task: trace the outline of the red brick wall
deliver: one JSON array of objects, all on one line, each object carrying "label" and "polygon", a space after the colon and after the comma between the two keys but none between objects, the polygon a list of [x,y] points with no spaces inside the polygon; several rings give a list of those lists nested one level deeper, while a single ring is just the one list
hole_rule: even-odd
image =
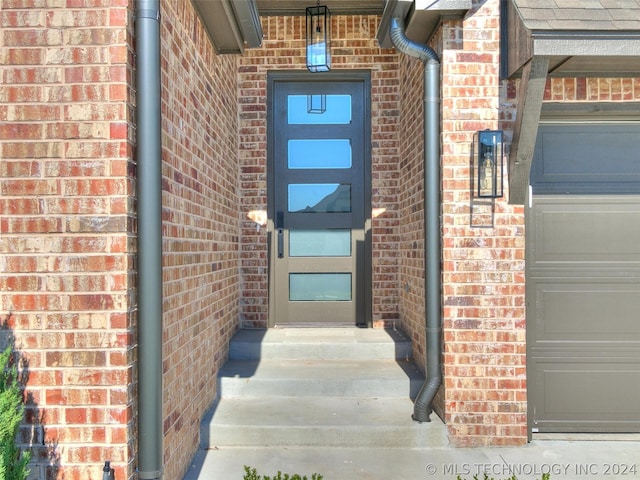
[{"label": "red brick wall", "polygon": [[[499,128],[499,1],[489,1],[471,10],[463,21],[445,21],[434,40],[434,47],[441,56],[442,103],[441,107],[443,291],[444,384],[437,397],[434,405],[447,424],[452,443],[461,446],[493,444],[522,444],[526,439],[526,413],[524,299],[524,237],[522,208],[507,205],[506,198],[495,201],[495,217],[491,223],[490,207],[472,199],[470,191],[470,157],[474,131]],[[406,286],[401,297],[402,326],[414,339],[414,354],[420,366],[424,365],[424,289],[422,100],[422,64],[412,58],[401,61],[403,84],[402,89],[401,212],[401,283]],[[484,228],[471,227],[480,222]]]},{"label": "red brick wall", "polygon": [[425,328],[424,233],[424,97],[423,76],[424,68],[422,62],[406,55],[401,55],[400,74],[403,79],[400,88],[401,105],[399,130],[397,135],[401,142],[399,162],[400,170],[400,220],[399,224],[400,250],[400,310],[401,328],[412,338],[414,358],[423,371],[425,366]]},{"label": "red brick wall", "polygon": [[190,0],[162,1],[162,72],[164,312],[164,345],[163,350],[165,479],[181,479],[199,443],[199,420],[216,396],[216,377],[219,367],[226,361],[230,337],[237,330],[239,311],[239,187],[236,86],[237,55],[217,56]]},{"label": "red brick wall", "polygon": [[[524,237],[524,208],[507,204],[508,192],[493,205],[472,198],[470,181],[473,133],[483,129],[504,129],[509,142],[515,119],[519,82],[499,80],[499,1],[478,2],[462,21],[445,21],[434,40],[434,45],[442,57],[442,170],[444,385],[436,399],[436,409],[446,420],[452,444],[458,446],[501,445],[520,445],[526,443],[526,379]],[[401,293],[400,311],[402,328],[414,339],[414,355],[421,366],[424,361],[423,249],[422,178],[422,65],[415,60],[404,58],[400,62],[402,83],[401,94],[400,163],[401,167],[400,220],[400,283],[405,287]],[[640,81],[636,79],[578,79],[549,79],[544,100],[561,101],[627,101],[640,98]]]},{"label": "red brick wall", "polygon": [[130,100],[132,79],[132,18],[128,0],[61,1],[0,0],[0,159],[0,318],[15,335],[16,345],[28,363],[28,426],[23,429],[22,441],[33,446],[32,478],[53,478],[56,472],[67,480],[100,478],[103,461],[113,460],[117,478],[127,478],[132,472],[133,439],[130,435],[134,422],[131,386],[133,379],[133,252],[132,219],[133,180]]},{"label": "red brick wall", "polygon": [[[2,0],[2,24],[0,118],[1,183],[0,214],[1,287],[0,311],[29,364],[29,418],[34,427],[25,428],[23,439],[35,445],[33,477],[46,478],[45,469],[69,480],[101,477],[103,460],[111,460],[118,478],[132,478],[135,470],[135,280],[134,263],[135,171],[133,163],[133,55],[132,8],[129,1],[41,2]],[[217,57],[188,1],[162,2],[163,129],[164,303],[165,314],[164,381],[166,478],[181,478],[197,446],[199,419],[214,398],[216,370],[226,359],[229,338],[237,327],[239,288],[238,269],[239,255],[236,71],[237,56]]]},{"label": "red brick wall", "polygon": [[640,100],[640,78],[569,78],[567,79],[556,78],[547,80],[544,97],[545,101],[568,101],[572,102],[591,101],[607,102],[636,101]]},{"label": "red brick wall", "polygon": [[492,445],[518,445],[526,442],[526,368],[524,276],[524,214],[522,206],[507,205],[508,192],[492,205],[472,198],[470,181],[473,135],[475,131],[500,128],[500,102],[502,85],[499,79],[499,1],[479,2],[462,22],[445,23],[442,36],[444,40],[443,57],[443,260],[445,415],[452,443],[459,446]]},{"label": "red brick wall", "polygon": [[[0,318],[15,335],[17,346],[28,362],[28,425],[23,429],[22,442],[34,444],[33,478],[50,478],[57,472],[67,480],[100,478],[102,461],[112,459],[118,480],[135,476],[135,196],[132,2],[125,0],[1,0],[0,81]],[[264,18],[265,45],[240,57],[215,55],[189,0],[162,1],[164,286],[164,391],[165,479],[180,479],[197,447],[199,419],[214,397],[217,369],[226,360],[228,340],[239,324],[266,327],[268,310],[266,234],[246,216],[253,210],[266,210],[266,72],[271,69],[305,68],[302,18]],[[498,0],[477,3],[464,21],[446,21],[436,39],[442,60],[444,383],[439,400],[454,445],[522,444],[526,439],[524,260],[523,209],[497,199],[493,224],[473,228],[472,221],[487,222],[486,207],[470,197],[470,158],[473,132],[486,128],[503,128],[510,136],[518,92],[518,81],[498,81]],[[372,206],[385,212],[373,219],[373,313],[375,325],[398,324],[412,336],[418,363],[424,364],[421,64],[392,51],[379,49],[374,39],[379,17],[334,17],[333,68],[372,70]],[[549,80],[545,100],[590,101],[640,100],[640,79],[556,79]]]},{"label": "red brick wall", "polygon": [[[375,36],[379,19],[375,16],[334,16],[332,20],[332,69],[370,69],[372,90],[372,207],[386,210],[373,221],[373,320],[376,325],[393,324],[398,320],[398,254],[396,229],[398,225],[398,140],[395,134],[398,121],[398,56],[392,51],[378,48]],[[247,216],[253,211],[267,211],[266,186],[266,78],[268,70],[305,69],[304,17],[267,17],[263,19],[264,40],[262,48],[248,50],[240,60],[239,73],[239,146],[242,198],[241,202],[242,230],[241,253],[242,296],[241,311],[243,326],[266,327],[268,320],[268,294],[267,237],[265,228],[256,229],[256,223]]]}]

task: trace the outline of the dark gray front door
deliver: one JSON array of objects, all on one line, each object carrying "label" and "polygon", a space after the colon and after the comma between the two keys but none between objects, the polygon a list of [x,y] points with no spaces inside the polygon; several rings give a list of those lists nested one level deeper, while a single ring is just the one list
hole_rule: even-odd
[{"label": "dark gray front door", "polygon": [[531,173],[533,195],[526,213],[527,273],[527,360],[529,424],[533,432],[640,432],[640,151],[637,147],[640,126],[631,124],[547,124],[540,127]]},{"label": "dark gray front door", "polygon": [[302,80],[295,76],[271,78],[269,93],[269,127],[270,177],[273,223],[271,256],[272,308],[271,324],[355,325],[368,323],[366,303],[369,284],[367,269],[369,250],[365,228],[369,207],[368,84],[365,77],[350,79],[329,77],[319,82],[317,76]]}]

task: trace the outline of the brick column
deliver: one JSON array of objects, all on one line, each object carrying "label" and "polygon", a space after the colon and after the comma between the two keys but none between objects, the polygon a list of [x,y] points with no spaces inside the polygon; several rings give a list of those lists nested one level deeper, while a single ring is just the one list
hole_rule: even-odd
[{"label": "brick column", "polygon": [[27,422],[19,439],[33,448],[32,475],[36,478],[64,478],[70,480],[99,477],[104,460],[111,460],[118,478],[129,478],[133,473],[133,352],[133,219],[131,210],[133,190],[131,85],[132,81],[132,49],[131,12],[126,1],[1,1],[2,40],[0,50],[0,175],[1,179],[0,204],[0,319],[16,337],[16,346],[27,362]]},{"label": "brick column", "polygon": [[443,94],[443,188],[443,285],[444,309],[444,410],[452,444],[459,446],[502,445],[520,445],[526,443],[526,373],[524,255],[524,212],[522,207],[507,205],[508,194],[494,202],[479,201],[471,191],[473,133],[479,130],[505,128],[500,117],[510,118],[501,105],[504,87],[499,78],[499,0],[474,2],[475,6],[462,21],[445,22],[442,32]]}]

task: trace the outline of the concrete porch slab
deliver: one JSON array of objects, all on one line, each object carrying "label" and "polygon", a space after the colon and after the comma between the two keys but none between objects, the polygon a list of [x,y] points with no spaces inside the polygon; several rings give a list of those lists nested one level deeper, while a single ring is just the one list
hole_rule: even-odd
[{"label": "concrete porch slab", "polygon": [[[312,473],[321,473],[325,480],[406,480],[429,479],[440,480],[461,478],[469,480],[475,475],[482,479],[484,472],[498,480],[514,475],[520,480],[539,480],[543,473],[551,472],[551,480],[629,479],[640,478],[640,442],[631,440],[608,441],[575,441],[535,440],[528,445],[521,447],[483,448],[455,448],[451,447],[410,449],[390,448],[370,448],[224,447],[199,452],[184,480],[225,480],[242,479],[244,474],[243,466],[247,465],[257,469],[259,474],[274,475],[279,471],[292,474],[296,473],[310,477]],[[444,428],[442,424],[423,425],[427,428]]]}]

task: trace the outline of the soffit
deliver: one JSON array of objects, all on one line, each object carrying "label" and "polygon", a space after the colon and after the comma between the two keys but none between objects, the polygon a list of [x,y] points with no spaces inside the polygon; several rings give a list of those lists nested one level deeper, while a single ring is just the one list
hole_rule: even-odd
[{"label": "soffit", "polygon": [[377,34],[378,43],[381,47],[388,48],[393,47],[389,34],[389,27],[392,17],[403,18],[405,25],[405,34],[410,40],[421,43],[427,42],[443,19],[462,18],[472,6],[472,0],[387,0]]},{"label": "soffit", "polygon": [[[225,54],[235,54],[242,53],[245,47],[258,47],[262,40],[262,32],[260,22],[260,16],[305,16],[306,7],[317,5],[317,1],[311,0],[191,0],[195,7],[218,53]],[[386,0],[322,0],[320,4],[328,6],[333,15],[382,15]]]},{"label": "soffit", "polygon": [[[321,0],[320,4],[328,7],[332,15],[377,15],[382,13],[385,5],[385,0]],[[305,11],[306,7],[315,6],[318,2],[314,0],[256,0],[258,11],[261,16],[278,16],[305,15]]]},{"label": "soffit", "polygon": [[549,76],[565,77],[586,76],[613,76],[618,77],[637,76],[640,69],[640,0],[509,0],[507,4],[507,40],[506,45],[508,62],[507,73],[509,77],[521,75],[523,66],[535,56],[549,58]]}]

